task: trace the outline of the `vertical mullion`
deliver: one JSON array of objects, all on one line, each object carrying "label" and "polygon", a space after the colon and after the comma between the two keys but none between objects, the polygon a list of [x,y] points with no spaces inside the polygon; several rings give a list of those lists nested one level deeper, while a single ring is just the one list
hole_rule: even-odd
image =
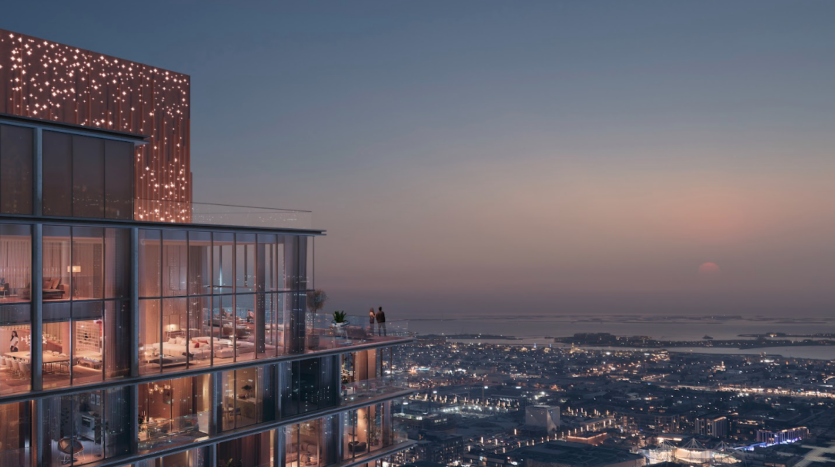
[{"label": "vertical mullion", "polygon": [[232,383],[233,392],[232,390],[233,405],[232,409],[233,429],[237,429],[237,386],[238,382],[237,377],[237,370],[231,370],[233,385]]},{"label": "vertical mullion", "polygon": [[285,427],[280,427],[273,430],[273,435],[272,440],[274,449],[273,450],[274,455],[273,464],[276,467],[285,467],[285,461],[283,437],[284,433]]},{"label": "vertical mullion", "polygon": [[32,425],[32,434],[30,444],[30,459],[31,467],[39,467],[44,465],[44,450],[43,446],[44,432],[44,425],[43,420],[45,399],[35,399],[30,406],[30,422]]},{"label": "vertical mullion", "polygon": [[102,289],[101,306],[101,317],[102,324],[101,329],[100,344],[102,372],[102,382],[106,379],[107,359],[105,349],[101,346],[107,343],[107,338],[104,334],[107,329],[108,321],[106,321],[106,312],[105,301],[107,298],[106,279],[108,270],[107,269],[107,248],[106,244],[107,240],[107,228],[102,228],[102,272],[101,285]]},{"label": "vertical mullion", "polygon": [[185,344],[186,354],[186,369],[190,368],[192,360],[189,347],[190,347],[190,309],[189,286],[189,239],[188,232],[186,232],[185,255],[186,260],[185,263],[185,270],[186,286],[185,293],[186,300],[185,304],[186,322],[186,340]]},{"label": "vertical mullion", "polygon": [[138,451],[138,436],[139,428],[138,424],[139,412],[139,393],[137,384],[133,384],[128,386],[130,394],[130,402],[129,419],[130,421],[128,426],[130,439],[130,454],[135,455]]},{"label": "vertical mullion", "polygon": [[43,131],[41,127],[36,127],[34,131],[33,162],[33,216],[42,216],[43,198],[43,164],[42,159],[43,155],[42,146],[42,139]]},{"label": "vertical mullion", "polygon": [[163,230],[159,230],[160,250],[159,256],[160,264],[158,271],[161,280],[159,281],[160,289],[158,301],[159,307],[158,311],[159,323],[159,333],[158,335],[160,347],[159,365],[158,373],[162,373],[163,369],[164,353],[164,338],[163,334],[164,330],[163,322],[164,312],[163,290],[164,286],[163,282],[164,254],[163,254],[165,246]]},{"label": "vertical mullion", "polygon": [[[109,326],[109,321],[107,314],[106,302],[103,300],[100,305],[101,313],[101,331],[99,348],[101,356],[101,363],[102,381],[107,380],[106,375],[108,358],[106,356],[106,346],[108,341],[107,339],[106,332]],[[115,307],[114,309],[114,315],[115,313]]]},{"label": "vertical mullion", "polygon": [[[213,367],[214,365],[214,338],[213,334],[214,320],[214,308],[215,298],[213,295],[208,297],[209,309],[209,335],[210,357],[210,366]],[[221,325],[220,328],[222,333],[222,321],[218,321]],[[209,288],[213,291],[212,287]],[[202,320],[202,314],[201,317]]]},{"label": "vertical mullion", "polygon": [[213,465],[218,465],[216,459],[216,452],[217,444],[212,444],[208,446],[208,458],[209,456],[208,463],[205,465],[215,466]]},{"label": "vertical mullion", "polygon": [[[73,373],[74,347],[74,327],[73,314],[74,302],[76,299],[74,292],[78,290],[78,285],[75,281],[77,277],[73,272],[74,260],[74,229],[71,225],[70,230],[70,263],[69,270],[71,287],[70,294],[70,305],[69,328],[69,361],[68,366],[70,385],[71,387],[73,383]],[[73,399],[73,404],[75,403],[75,399]]]},{"label": "vertical mullion", "polygon": [[139,352],[138,348],[139,342],[139,263],[138,259],[139,243],[139,232],[137,227],[132,227],[131,232],[130,267],[131,271],[130,275],[131,279],[130,297],[131,303],[131,325],[130,350],[131,354],[130,373],[131,378],[139,376]]},{"label": "vertical mullion", "polygon": [[212,399],[212,405],[214,412],[214,422],[209,426],[210,435],[214,435],[223,431],[223,420],[224,414],[222,400],[222,372],[218,371],[211,373],[211,382],[213,389],[210,396]]},{"label": "vertical mullion", "polygon": [[[232,334],[231,339],[233,351],[233,363],[238,362],[237,329],[237,294],[234,294],[231,296],[232,300]],[[222,325],[221,327],[221,335],[222,333]]]},{"label": "vertical mullion", "polygon": [[[42,319],[43,315],[42,302],[43,271],[42,267],[43,245],[42,224],[33,224],[31,237],[32,253],[31,280],[31,289],[30,343],[40,343],[40,345],[30,345],[31,387],[33,391],[43,390],[42,356],[43,349],[42,342]],[[32,434],[30,444],[30,452],[34,449],[34,455],[29,456],[33,467],[43,465],[43,451],[44,425],[43,421],[44,399],[37,399],[30,404],[30,422],[32,426]]]},{"label": "vertical mullion", "polygon": [[[232,320],[232,340],[231,338],[233,349],[233,363],[237,362],[238,351],[237,344],[237,307],[236,309],[237,301],[237,270],[236,266],[237,252],[237,233],[232,233],[232,262],[231,260],[232,267],[232,313],[233,311]],[[222,325],[221,327],[221,335],[222,333]]]},{"label": "vertical mullion", "polygon": [[74,373],[73,366],[75,346],[74,343],[75,332],[74,331],[74,321],[72,318],[72,303],[71,305],[71,313],[69,321],[69,352],[70,360],[68,366],[69,370],[70,384],[71,387],[73,384],[73,377]]},{"label": "vertical mullion", "polygon": [[30,316],[30,338],[31,390],[36,391],[43,390],[42,354],[43,356],[42,336],[43,332],[42,325],[43,312],[42,301],[43,274],[42,267],[43,244],[42,223],[32,225],[31,246],[31,282],[30,293],[31,297]]}]

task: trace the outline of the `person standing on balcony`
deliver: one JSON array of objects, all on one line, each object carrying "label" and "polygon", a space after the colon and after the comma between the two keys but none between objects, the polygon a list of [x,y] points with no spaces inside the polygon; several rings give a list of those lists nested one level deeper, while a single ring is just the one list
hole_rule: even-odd
[{"label": "person standing on balcony", "polygon": [[369,331],[370,335],[374,336],[374,325],[376,320],[376,316],[373,307],[369,309]]},{"label": "person standing on balcony", "polygon": [[385,314],[382,307],[379,307],[379,311],[376,314],[376,319],[378,327],[378,336],[386,336]]}]

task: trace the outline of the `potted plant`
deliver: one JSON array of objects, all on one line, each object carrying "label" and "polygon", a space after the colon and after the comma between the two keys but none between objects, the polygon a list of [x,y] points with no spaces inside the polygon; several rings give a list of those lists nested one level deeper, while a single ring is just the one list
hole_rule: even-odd
[{"label": "potted plant", "polygon": [[347,318],[347,314],[343,311],[334,311],[333,314],[333,324],[338,325],[344,325],[348,324]]},{"label": "potted plant", "polygon": [[313,313],[317,313],[323,308],[325,304],[328,299],[328,296],[326,292],[320,289],[317,289],[307,292],[307,298],[306,296],[307,305],[308,309]]},{"label": "potted plant", "polygon": [[345,327],[350,324],[347,318],[347,314],[343,311],[334,311],[333,314],[333,318],[331,326],[333,335],[341,335],[347,339],[347,331]]},{"label": "potted plant", "polygon": [[334,311],[333,314],[332,327],[335,332],[342,332],[344,327],[348,325],[349,323],[347,318],[347,314],[343,311]]}]

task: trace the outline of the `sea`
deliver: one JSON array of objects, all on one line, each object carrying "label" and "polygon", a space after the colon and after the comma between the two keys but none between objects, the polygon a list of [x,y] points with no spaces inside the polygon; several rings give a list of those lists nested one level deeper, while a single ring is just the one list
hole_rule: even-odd
[{"label": "sea", "polygon": [[[751,317],[729,316],[650,316],[616,315],[579,316],[530,314],[510,317],[476,315],[455,317],[410,319],[409,330],[420,335],[434,334],[443,335],[483,335],[472,339],[452,339],[463,342],[474,342],[528,345],[553,345],[553,338],[571,336],[577,333],[608,333],[619,336],[648,336],[654,339],[673,341],[699,341],[708,336],[716,340],[737,339],[742,335],[780,333],[802,336],[828,333],[835,335],[835,318],[792,318],[755,316]],[[713,348],[697,347],[670,347],[669,351],[717,354],[770,355],[791,358],[823,359],[830,360],[835,359],[835,346],[792,346],[788,347],[766,347],[754,349]],[[511,337],[515,339],[491,338],[486,336]],[[809,337],[795,337],[791,340],[803,340]],[[588,346],[595,349],[603,348]]]}]

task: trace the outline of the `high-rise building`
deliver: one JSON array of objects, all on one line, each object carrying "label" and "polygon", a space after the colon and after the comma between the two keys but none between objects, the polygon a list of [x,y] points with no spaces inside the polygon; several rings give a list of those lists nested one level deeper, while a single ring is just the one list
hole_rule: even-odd
[{"label": "high-rise building", "polygon": [[718,415],[707,415],[696,418],[695,423],[695,433],[701,436],[706,436],[720,438],[727,438],[730,434],[730,425],[729,420],[726,416]]},{"label": "high-rise building", "polygon": [[386,330],[366,328],[366,314],[339,324],[315,307],[313,245],[323,231],[310,228],[308,212],[195,204],[191,199],[189,76],[0,29],[0,466],[249,466],[316,467],[382,464],[413,444],[391,419],[392,406],[412,391],[399,383],[398,346],[412,340],[404,323],[388,321]]},{"label": "high-rise building", "polygon": [[778,431],[766,430],[758,430],[757,435],[757,442],[770,445],[775,444],[792,443],[800,440],[809,438],[810,432],[808,428],[804,427],[796,427]]}]

